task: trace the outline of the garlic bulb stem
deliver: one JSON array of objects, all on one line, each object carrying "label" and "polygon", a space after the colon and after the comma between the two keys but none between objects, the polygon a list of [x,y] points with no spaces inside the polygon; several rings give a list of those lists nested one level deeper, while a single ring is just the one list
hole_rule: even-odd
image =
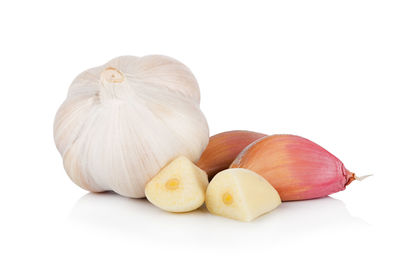
[{"label": "garlic bulb stem", "polygon": [[122,83],[125,79],[125,77],[123,73],[117,69],[113,67],[107,67],[101,74],[101,80],[102,82],[117,83]]}]

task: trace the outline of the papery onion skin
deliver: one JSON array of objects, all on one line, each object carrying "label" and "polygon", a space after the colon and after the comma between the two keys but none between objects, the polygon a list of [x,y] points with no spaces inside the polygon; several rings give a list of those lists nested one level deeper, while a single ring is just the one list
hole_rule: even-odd
[{"label": "papery onion skin", "polygon": [[211,136],[208,144],[197,163],[197,165],[205,171],[206,171],[210,180],[219,172],[223,170],[228,169],[230,165],[240,152],[247,146],[256,140],[267,135],[260,133],[251,131],[241,130],[235,130],[233,131],[228,131],[224,132]]},{"label": "papery onion skin", "polygon": [[244,168],[249,169],[263,176],[278,192],[283,201],[300,200],[312,199],[326,196],[336,192],[344,190],[355,178],[355,174],[346,169],[342,162],[337,158],[319,145],[305,138],[293,135],[272,135],[260,139],[254,142],[245,148],[231,164],[230,168]]}]

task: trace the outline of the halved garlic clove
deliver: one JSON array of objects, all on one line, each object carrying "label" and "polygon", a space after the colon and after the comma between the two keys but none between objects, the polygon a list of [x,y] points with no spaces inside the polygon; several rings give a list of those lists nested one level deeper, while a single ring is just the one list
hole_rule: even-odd
[{"label": "halved garlic clove", "polygon": [[206,206],[211,213],[225,217],[247,222],[252,220],[259,216],[272,210],[281,204],[281,201],[278,193],[263,177],[249,170],[237,168],[235,169],[227,169],[217,174],[212,180],[207,188],[206,197]]},{"label": "halved garlic clove", "polygon": [[208,183],[207,174],[188,159],[186,157],[180,156],[163,168],[145,187],[145,195],[150,202],[161,209],[172,212],[185,212],[195,210],[203,204],[205,199],[205,193]]}]

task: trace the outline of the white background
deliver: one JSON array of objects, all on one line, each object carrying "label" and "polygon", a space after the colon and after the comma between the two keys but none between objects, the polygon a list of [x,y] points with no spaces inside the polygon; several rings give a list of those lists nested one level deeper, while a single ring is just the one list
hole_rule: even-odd
[{"label": "white background", "polygon": [[[0,6],[0,125],[0,184],[0,272],[326,272],[399,272],[399,252],[400,132],[399,128],[400,54],[400,6],[399,1],[171,1],[1,1]],[[345,191],[319,200],[285,203],[276,210],[250,223],[242,223],[208,214],[205,209],[179,215],[161,211],[144,200],[126,199],[113,194],[89,194],[73,184],[64,171],[61,158],[53,143],[52,126],[55,112],[66,97],[68,87],[75,75],[88,68],[100,65],[119,55],[141,55],[162,54],[172,56],[189,66],[199,81],[202,93],[201,108],[207,116],[212,135],[225,130],[246,129],[268,133],[289,133],[301,135],[318,143],[341,159],[347,168],[361,175],[373,173],[373,177],[361,182],[355,182]]]}]

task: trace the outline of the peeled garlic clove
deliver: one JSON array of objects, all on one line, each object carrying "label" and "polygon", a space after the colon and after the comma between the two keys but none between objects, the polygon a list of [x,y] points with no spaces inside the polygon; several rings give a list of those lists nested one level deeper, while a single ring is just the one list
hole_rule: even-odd
[{"label": "peeled garlic clove", "polygon": [[227,169],[217,174],[212,180],[207,188],[206,197],[206,204],[207,208],[211,213],[225,217],[247,222],[252,220],[257,217],[274,209],[282,203],[278,193],[263,177],[252,171],[244,169],[237,168],[235,169]]},{"label": "peeled garlic clove", "polygon": [[208,145],[201,156],[199,161],[196,163],[199,167],[207,172],[209,179],[211,179],[214,175],[223,170],[228,168],[232,162],[243,149],[254,141],[267,135],[251,131],[239,130],[234,131],[229,131],[220,133],[210,137]]},{"label": "peeled garlic clove", "polygon": [[282,201],[311,199],[325,196],[345,189],[347,185],[357,178],[355,174],[347,170],[340,160],[320,146],[311,141],[301,137],[292,135],[274,135],[259,139],[245,148],[233,162],[230,168],[244,168],[249,169],[261,175],[271,183],[274,188],[278,191]]},{"label": "peeled garlic clove", "polygon": [[156,206],[164,210],[172,212],[185,212],[195,210],[203,204],[205,199],[205,193],[208,182],[206,173],[185,157],[180,156],[166,166],[146,185],[145,192],[147,199]]},{"label": "peeled garlic clove", "polygon": [[152,55],[140,58],[131,56],[117,57],[104,65],[84,71],[72,82],[66,99],[58,111],[54,123],[54,135],[56,146],[63,158],[65,170],[73,181],[86,190],[98,192],[111,190],[128,197],[144,197],[144,186],[165,165],[179,155],[183,155],[196,162],[208,143],[209,136],[207,122],[199,107],[200,99],[199,87],[195,78],[189,69],[181,63],[169,57]]}]

